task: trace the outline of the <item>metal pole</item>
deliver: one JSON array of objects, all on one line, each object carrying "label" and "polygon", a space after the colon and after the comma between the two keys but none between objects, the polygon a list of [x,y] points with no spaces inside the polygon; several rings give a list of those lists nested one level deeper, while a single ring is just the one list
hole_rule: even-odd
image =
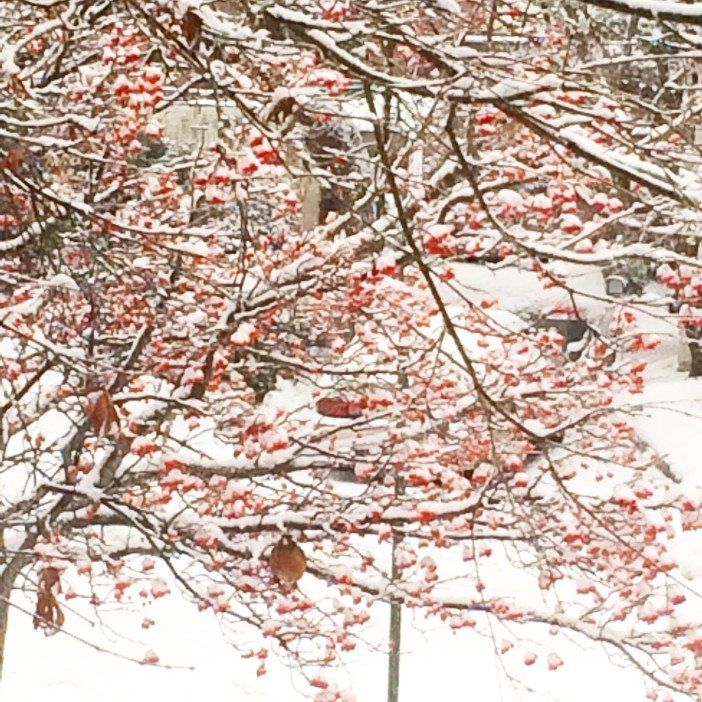
[{"label": "metal pole", "polygon": [[[389,635],[388,679],[387,702],[399,702],[401,643],[402,601],[395,598],[391,591]],[[396,562],[396,549],[401,540],[401,536],[393,529],[392,539],[391,566],[391,581],[393,585],[399,577],[399,569]],[[402,479],[398,477],[396,485],[396,496],[404,493],[404,485]]]},{"label": "metal pole", "polygon": [[387,702],[398,702],[399,698],[401,642],[401,623],[402,607],[401,603],[393,601],[390,606],[389,645],[388,670],[388,687]]}]

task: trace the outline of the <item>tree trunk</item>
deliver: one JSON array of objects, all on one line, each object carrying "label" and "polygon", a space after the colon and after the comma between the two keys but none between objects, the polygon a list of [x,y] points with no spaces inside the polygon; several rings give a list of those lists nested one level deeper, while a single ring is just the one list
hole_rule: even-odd
[{"label": "tree trunk", "polygon": [[[31,562],[32,558],[23,551],[28,548],[32,548],[33,543],[33,539],[27,539],[21,548],[20,552],[15,554],[11,559],[5,561],[5,566],[0,576],[0,681],[1,683],[4,666],[4,655],[10,608],[10,598],[16,577],[23,568]],[[4,532],[0,529],[0,553],[4,552]]]},{"label": "tree trunk", "polygon": [[688,347],[690,354],[690,364],[689,377],[693,378],[702,377],[702,331],[698,326],[682,325],[688,342]]},{"label": "tree trunk", "polygon": [[691,361],[689,377],[693,378],[702,377],[702,342],[698,341],[694,341],[689,344],[691,359]]},{"label": "tree trunk", "polygon": [[[0,600],[0,681],[1,681],[4,668],[4,662],[5,644],[8,625],[9,613],[9,602],[3,599],[4,600]],[[4,597],[5,592],[5,588],[3,588],[1,593]]]}]

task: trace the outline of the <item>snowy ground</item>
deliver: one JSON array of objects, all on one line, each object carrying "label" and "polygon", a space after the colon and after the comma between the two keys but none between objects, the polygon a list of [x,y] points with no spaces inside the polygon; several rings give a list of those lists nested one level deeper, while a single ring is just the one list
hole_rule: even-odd
[{"label": "snowy ground", "polygon": [[[154,634],[163,663],[192,666],[194,670],[166,670],[135,664],[92,650],[60,633],[48,639],[31,628],[31,618],[15,610],[11,616],[1,699],[22,702],[47,697],[56,702],[117,702],[159,699],[182,702],[200,698],[274,702],[297,702],[306,699],[299,690],[299,680],[281,665],[271,665],[269,674],[257,679],[254,665],[243,660],[223,641],[214,618],[173,597],[161,606]],[[645,691],[642,682],[634,673],[615,668],[602,649],[592,646],[584,652],[580,645],[561,640],[556,645],[566,664],[557,671],[548,671],[545,654],[529,669],[519,663],[526,648],[517,647],[506,655],[514,657],[511,668],[520,668],[521,680],[539,691],[533,694],[517,688],[506,678],[490,641],[474,633],[448,633],[445,625],[416,620],[406,613],[401,678],[401,702],[447,701],[524,702],[614,700],[642,699]],[[385,697],[386,658],[382,651],[365,650],[354,656],[344,668],[337,669],[331,679],[353,684],[359,702],[377,702]],[[113,650],[140,657],[145,649],[142,643],[129,644],[76,622],[72,616],[70,630]],[[367,635],[379,642],[385,629],[387,608],[379,605]],[[539,650],[539,645],[524,641],[530,649]]]},{"label": "snowy ground", "polygon": [[[91,624],[95,615],[84,605],[76,604],[77,612],[68,611],[66,631],[110,651],[140,660],[149,648],[157,650],[162,663],[191,669],[167,669],[141,665],[91,648],[62,632],[48,638],[32,629],[31,616],[17,608],[11,612],[0,699],[18,702],[48,697],[55,702],[116,702],[161,699],[178,702],[199,698],[268,702],[295,702],[307,699],[294,672],[271,660],[267,676],[256,678],[256,664],[243,659],[227,644],[212,613],[201,613],[175,593],[157,602],[148,613],[158,623],[143,634],[140,626],[142,611],[107,613],[101,625]],[[439,621],[428,622],[407,611],[404,615],[401,702],[478,700],[486,702],[527,702],[644,699],[646,689],[638,674],[619,668],[600,646],[552,636],[541,629],[520,628],[522,639],[503,661],[531,691],[516,686],[507,676],[491,639],[474,630],[453,633]],[[648,331],[662,334],[663,343],[656,352],[647,354],[650,381],[643,395],[618,398],[621,405],[629,407],[639,436],[662,454],[683,485],[694,491],[702,482],[697,476],[702,449],[702,380],[690,380],[677,370],[679,346],[675,329],[668,323],[652,317],[640,323]],[[359,702],[377,702],[384,699],[387,659],[383,649],[389,608],[380,604],[371,609],[371,620],[363,636],[368,644],[359,646],[344,666],[329,672],[328,679],[353,686]],[[499,308],[513,312],[530,301],[530,290],[510,279],[501,287],[498,280],[480,281],[470,275],[480,294],[504,295]],[[676,548],[682,571],[697,591],[702,593],[702,558],[698,534],[679,538]],[[549,672],[546,660],[549,651],[557,650],[565,664],[558,670]],[[504,570],[506,588],[521,589],[520,574]],[[126,641],[112,632],[111,628],[140,633],[139,641]],[[301,582],[302,591],[312,595],[320,586],[308,575]],[[527,650],[539,653],[536,663],[528,668],[521,663]],[[16,594],[15,603],[30,612],[33,604]],[[593,285],[585,276],[588,290]]]}]

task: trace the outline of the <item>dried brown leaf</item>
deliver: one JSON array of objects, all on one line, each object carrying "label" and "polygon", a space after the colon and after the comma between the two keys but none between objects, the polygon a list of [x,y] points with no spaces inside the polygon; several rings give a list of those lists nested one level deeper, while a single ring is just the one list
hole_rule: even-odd
[{"label": "dried brown leaf", "polygon": [[23,150],[19,148],[11,148],[9,150],[4,158],[0,159],[0,168],[6,168],[13,172],[17,172],[25,159],[25,154]]},{"label": "dried brown leaf", "polygon": [[182,32],[189,46],[196,46],[199,41],[202,28],[202,20],[200,16],[192,11],[185,12],[182,22]]},{"label": "dried brown leaf", "polygon": [[117,412],[110,395],[107,391],[103,390],[99,395],[90,401],[87,410],[87,414],[96,435],[101,436],[118,436],[120,429],[119,418]]},{"label": "dried brown leaf", "polygon": [[64,624],[65,618],[57,599],[56,595],[61,592],[59,570],[53,567],[46,567],[41,571],[38,584],[37,603],[33,620],[34,628],[42,628],[48,631],[57,630]]}]

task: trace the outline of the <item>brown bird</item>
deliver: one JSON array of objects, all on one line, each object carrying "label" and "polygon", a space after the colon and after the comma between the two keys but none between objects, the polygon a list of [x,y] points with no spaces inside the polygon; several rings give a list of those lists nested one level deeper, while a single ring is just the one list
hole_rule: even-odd
[{"label": "brown bird", "polygon": [[285,535],[281,539],[272,549],[269,559],[269,564],[272,572],[280,582],[289,585],[295,584],[302,576],[306,569],[306,558],[304,552],[293,540],[289,535]]}]

